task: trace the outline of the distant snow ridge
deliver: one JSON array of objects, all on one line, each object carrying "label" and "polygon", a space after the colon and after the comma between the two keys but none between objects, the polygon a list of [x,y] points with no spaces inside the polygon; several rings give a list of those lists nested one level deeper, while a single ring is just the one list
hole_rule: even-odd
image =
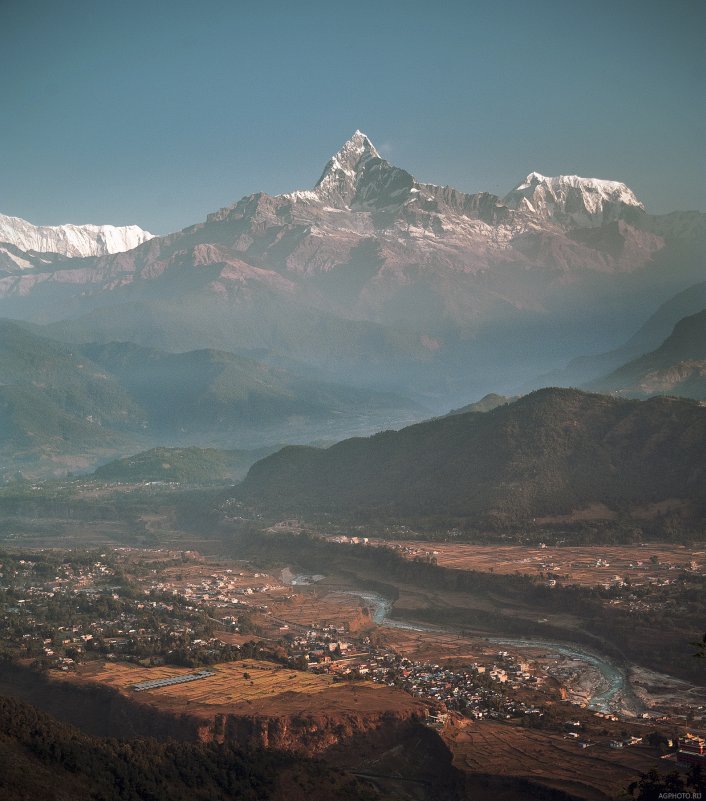
[{"label": "distant snow ridge", "polygon": [[79,225],[69,224],[54,226],[36,226],[23,219],[0,214],[0,241],[14,245],[24,251],[36,251],[42,253],[57,253],[70,257],[98,256],[128,251],[155,236],[135,225],[118,227],[110,225]]},{"label": "distant snow ridge", "polygon": [[533,171],[514,189],[501,201],[510,208],[521,210],[546,218],[556,218],[561,221],[570,220],[575,223],[594,223],[598,221],[607,222],[618,218],[626,206],[644,211],[644,207],[632,191],[622,182],[592,178],[585,178],[574,175],[547,177]]}]

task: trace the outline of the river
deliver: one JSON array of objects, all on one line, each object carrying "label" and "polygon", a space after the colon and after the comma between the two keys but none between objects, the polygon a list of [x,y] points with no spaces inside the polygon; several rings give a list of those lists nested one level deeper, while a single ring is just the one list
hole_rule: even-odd
[{"label": "river", "polygon": [[[625,669],[606,656],[573,644],[547,640],[515,638],[487,637],[487,642],[520,650],[541,649],[548,658],[555,655],[573,661],[585,675],[583,685],[588,708],[603,712],[626,712],[626,707],[634,713],[639,705],[630,685]],[[393,628],[416,631],[451,631],[443,627],[402,621],[389,617],[393,607],[393,601],[377,592],[365,590],[336,589],[335,592],[359,597],[371,609],[373,620],[378,624]]]},{"label": "river", "polygon": [[603,712],[626,712],[626,705],[632,711],[637,711],[632,707],[639,707],[629,682],[625,669],[606,657],[572,644],[547,640],[500,638],[491,637],[487,641],[497,644],[519,649],[544,650],[547,656],[559,656],[564,657],[584,666],[587,671],[594,670],[598,675],[598,681],[591,685],[587,703],[588,708]]},{"label": "river", "polygon": [[[625,669],[606,656],[571,643],[540,639],[496,637],[487,637],[487,642],[520,650],[544,650],[543,657],[569,660],[577,666],[578,682],[581,687],[581,695],[589,709],[604,712],[636,713],[641,706],[632,689]],[[444,627],[403,621],[390,617],[394,602],[376,591],[328,587],[329,591],[359,598],[369,607],[375,624],[403,630],[436,632],[452,631]],[[282,574],[283,581],[294,586],[304,586],[316,583],[325,577],[320,575],[294,574],[287,568]]]}]

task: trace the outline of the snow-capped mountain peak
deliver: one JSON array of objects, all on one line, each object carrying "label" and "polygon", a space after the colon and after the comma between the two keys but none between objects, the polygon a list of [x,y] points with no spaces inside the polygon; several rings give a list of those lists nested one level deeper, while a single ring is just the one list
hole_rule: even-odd
[{"label": "snow-capped mountain peak", "polygon": [[592,178],[586,178],[574,175],[564,175],[549,177],[533,171],[501,201],[510,208],[527,211],[541,217],[554,219],[560,222],[569,222],[575,225],[591,225],[618,219],[628,207],[644,212],[644,207],[629,187],[622,182]]},{"label": "snow-capped mountain peak", "polygon": [[127,226],[97,225],[88,224],[82,225],[69,224],[53,226],[36,226],[24,219],[0,214],[0,242],[9,243],[24,251],[35,251],[41,253],[56,253],[69,257],[99,256],[127,251],[148,240],[155,236],[135,225]]},{"label": "snow-capped mountain peak", "polygon": [[317,189],[332,172],[343,170],[347,172],[355,172],[363,168],[370,158],[381,158],[378,152],[367,135],[358,129],[331,158],[327,164],[321,177],[317,183]]},{"label": "snow-capped mountain peak", "polygon": [[337,153],[331,157],[314,189],[315,193],[321,201],[335,207],[342,206],[349,207],[357,191],[358,179],[368,164],[373,160],[381,161],[381,157],[369,138],[358,129],[344,144]]},{"label": "snow-capped mountain peak", "polygon": [[537,172],[532,172],[516,187],[514,191],[520,191],[531,187],[535,187],[539,184],[547,180],[547,178],[541,174]]}]

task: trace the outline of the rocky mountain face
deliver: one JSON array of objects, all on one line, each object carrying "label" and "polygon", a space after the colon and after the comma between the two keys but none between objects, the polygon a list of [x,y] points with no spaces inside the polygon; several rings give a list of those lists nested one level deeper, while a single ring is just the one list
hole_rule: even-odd
[{"label": "rocky mountain face", "polygon": [[629,187],[617,182],[568,176],[549,178],[533,172],[504,198],[484,192],[473,194],[421,182],[383,158],[366,135],[358,130],[329,161],[313,189],[272,196],[258,192],[208,216],[206,221],[174,234],[145,241],[128,252],[13,268],[9,256],[0,283],[0,313],[54,324],[53,333],[75,341],[122,339],[176,349],[211,347],[242,350],[290,365],[292,361],[339,378],[420,387],[425,393],[445,394],[444,406],[467,401],[471,390],[512,390],[526,376],[535,375],[577,354],[620,339],[643,320],[644,309],[701,277],[705,215],[650,217]]},{"label": "rocky mountain face", "polygon": [[637,223],[640,218],[639,212],[645,210],[643,205],[626,185],[620,182],[569,176],[546,177],[534,171],[502,200],[510,208],[523,210],[544,220],[552,220],[574,227],[593,227],[631,217]]},{"label": "rocky mountain face", "polygon": [[[0,797],[9,800],[89,801],[99,797],[107,801],[151,797],[174,801],[226,801],[237,798],[265,801],[323,801],[333,798],[361,801],[372,798],[368,785],[357,781],[344,764],[356,765],[359,738],[369,740],[381,751],[389,750],[391,742],[420,743],[436,759],[434,781],[444,789],[444,798],[461,798],[445,790],[458,782],[448,753],[438,735],[418,722],[426,710],[419,702],[403,695],[398,709],[344,713],[336,710],[325,714],[219,715],[209,718],[190,713],[178,715],[89,683],[49,682],[41,675],[3,664],[3,694],[0,698],[0,753],[3,769]],[[325,745],[340,744],[338,760],[330,764],[309,754],[322,749]],[[378,801],[392,801],[393,795],[375,792]]]},{"label": "rocky mountain face", "polygon": [[16,273],[18,270],[22,270],[45,267],[54,263],[62,258],[59,254],[51,253],[38,253],[25,251],[13,244],[0,242],[0,276]]},{"label": "rocky mountain face", "polygon": [[154,238],[152,234],[135,225],[118,227],[110,225],[79,225],[69,224],[54,226],[36,226],[29,222],[20,218],[0,214],[0,243],[8,243],[23,251],[32,252],[36,254],[51,253],[69,257],[78,257],[99,256],[127,251],[148,240]]},{"label": "rocky mountain face", "polygon": [[552,289],[592,273],[628,273],[642,267],[665,245],[664,238],[635,226],[646,216],[642,205],[628,188],[619,183],[574,177],[546,178],[533,174],[503,199],[487,193],[466,194],[451,188],[417,182],[411,174],[384,161],[364,134],[357,132],[329,162],[314,189],[280,196],[253,195],[208,217],[209,223],[228,226],[229,246],[261,260],[269,268],[319,294],[333,310],[345,305],[351,316],[383,322],[418,322],[435,327],[448,323],[467,328],[502,311],[546,308]]},{"label": "rocky mountain face", "polygon": [[656,349],[669,337],[677,323],[684,318],[695,314],[706,307],[706,282],[702,281],[687,288],[660,304],[654,313],[619,347],[604,353],[576,357],[566,367],[551,373],[537,377],[530,388],[550,385],[565,386],[594,386],[591,382],[598,382],[614,370]]}]

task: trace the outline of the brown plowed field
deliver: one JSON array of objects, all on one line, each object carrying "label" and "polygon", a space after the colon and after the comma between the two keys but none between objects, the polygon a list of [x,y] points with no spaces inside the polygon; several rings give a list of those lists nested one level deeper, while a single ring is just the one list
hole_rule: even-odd
[{"label": "brown plowed field", "polygon": [[563,583],[589,586],[611,582],[615,576],[629,577],[632,584],[637,585],[657,578],[674,575],[676,570],[688,568],[694,561],[697,573],[706,573],[706,551],[702,548],[690,548],[670,543],[638,545],[549,546],[544,548],[525,546],[504,546],[443,543],[416,541],[375,542],[377,546],[393,547],[400,546],[404,549],[403,554],[409,558],[426,555],[433,556],[440,566],[463,570],[512,574],[543,575]]},{"label": "brown plowed field", "polygon": [[340,627],[353,626],[354,628],[372,624],[371,620],[362,614],[362,610],[365,606],[365,601],[350,594],[332,591],[328,587],[299,589],[291,598],[284,600],[272,599],[269,608],[274,616],[305,627],[319,627],[329,625]]}]

